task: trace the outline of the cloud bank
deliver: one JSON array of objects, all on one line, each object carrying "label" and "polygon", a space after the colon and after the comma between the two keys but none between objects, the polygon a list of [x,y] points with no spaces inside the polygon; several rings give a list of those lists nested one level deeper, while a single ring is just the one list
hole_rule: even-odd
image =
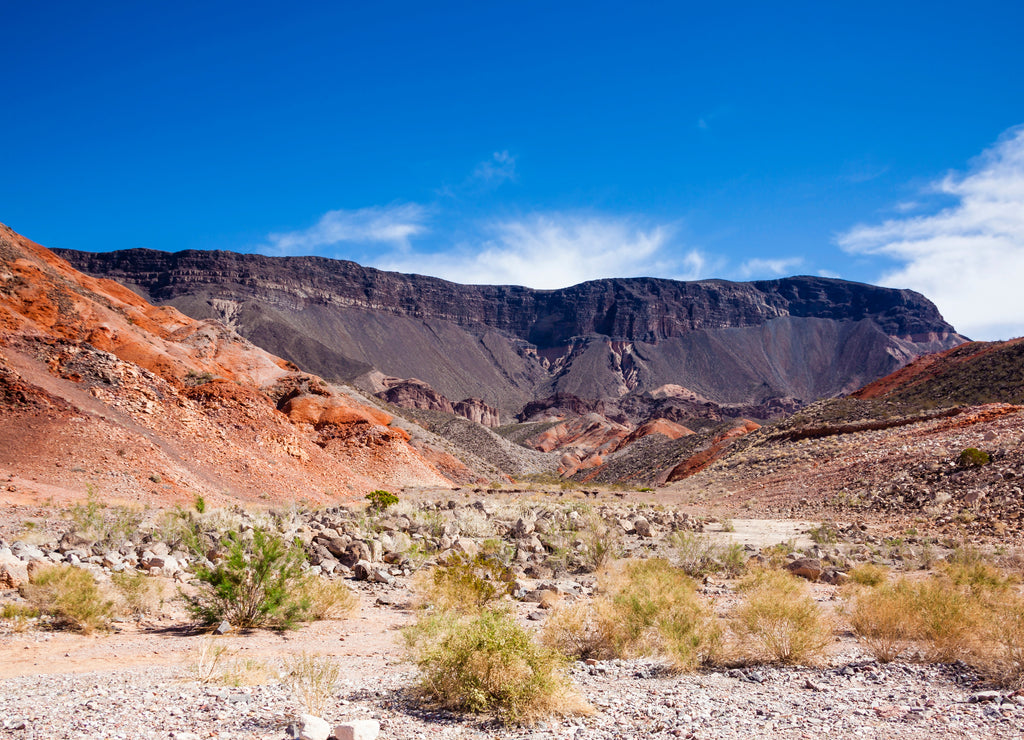
[{"label": "cloud bank", "polygon": [[376,262],[377,266],[391,270],[429,274],[460,283],[481,284],[511,284],[543,289],[559,288],[598,278],[654,275],[685,279],[705,277],[711,263],[698,249],[677,254],[671,242],[674,229],[667,225],[644,225],[631,218],[557,214],[532,215],[523,219],[501,221],[485,227],[482,242],[436,253],[401,253]]},{"label": "cloud bank", "polygon": [[881,275],[880,284],[915,289],[933,300],[958,331],[976,339],[997,339],[1024,335],[1024,299],[1021,295],[1024,284],[1024,125],[1007,131],[993,147],[983,153],[966,173],[951,173],[931,187],[937,193],[955,199],[955,203],[933,214],[891,219],[877,225],[859,225],[837,238],[841,247],[851,253],[884,256],[902,264]]},{"label": "cloud bank", "polygon": [[315,225],[306,229],[283,233],[273,233],[268,236],[267,243],[258,249],[261,253],[277,256],[306,255],[330,253],[334,247],[346,244],[385,244],[402,249],[408,249],[410,238],[425,233],[427,210],[418,204],[394,204],[387,206],[376,206],[353,210],[333,210],[324,214]]}]

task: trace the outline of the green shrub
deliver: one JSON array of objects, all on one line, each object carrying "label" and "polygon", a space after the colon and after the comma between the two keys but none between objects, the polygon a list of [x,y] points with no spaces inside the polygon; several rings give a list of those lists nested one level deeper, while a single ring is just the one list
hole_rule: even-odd
[{"label": "green shrub", "polygon": [[809,535],[812,541],[820,545],[828,545],[837,543],[840,538],[840,533],[837,527],[833,523],[823,522],[819,526],[809,530]]},{"label": "green shrub", "polygon": [[960,454],[957,461],[958,466],[962,468],[968,468],[981,467],[990,463],[991,459],[988,453],[972,447],[963,450]]},{"label": "green shrub", "polygon": [[55,627],[70,629],[87,633],[107,627],[114,611],[114,602],[103,593],[91,573],[86,570],[69,566],[53,566],[39,569],[32,575],[28,584],[23,584],[20,590],[23,597],[38,611],[51,617]]},{"label": "green shrub", "polygon": [[197,513],[201,514],[205,513],[206,508],[206,504],[205,500],[201,495],[197,495],[194,499],[193,504],[195,509]]},{"label": "green shrub", "polygon": [[370,502],[370,508],[376,512],[382,512],[391,506],[399,503],[399,498],[393,493],[383,490],[378,489],[371,492],[366,495],[366,499]]},{"label": "green shrub", "polygon": [[422,672],[421,690],[424,696],[446,708],[476,713],[492,713],[505,724],[529,724],[545,716],[574,714],[588,711],[586,706],[571,687],[565,658],[556,651],[537,645],[526,630],[517,624],[512,616],[502,611],[487,610],[477,614],[459,616],[449,612],[424,617],[404,632],[411,656]]},{"label": "green shrub", "polygon": [[255,528],[250,542],[231,532],[221,540],[228,555],[213,568],[200,568],[196,574],[202,588],[199,594],[187,598],[193,615],[206,624],[216,624],[224,620],[237,627],[246,628],[264,626],[279,628],[291,627],[306,615],[310,602],[300,594],[301,570],[304,554],[300,548],[260,528]]},{"label": "green shrub", "polygon": [[675,562],[689,576],[699,578],[712,573],[720,573],[731,576],[743,575],[747,568],[747,558],[742,545],[735,543],[724,545],[717,544],[704,535],[686,531],[673,532],[669,539]]}]

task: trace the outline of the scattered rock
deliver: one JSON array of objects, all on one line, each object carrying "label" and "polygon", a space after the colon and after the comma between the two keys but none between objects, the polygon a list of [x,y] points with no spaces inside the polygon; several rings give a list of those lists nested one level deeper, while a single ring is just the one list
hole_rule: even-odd
[{"label": "scattered rock", "polygon": [[376,720],[369,719],[365,720],[355,720],[340,724],[334,728],[333,737],[337,740],[376,740],[380,732],[380,723]]}]

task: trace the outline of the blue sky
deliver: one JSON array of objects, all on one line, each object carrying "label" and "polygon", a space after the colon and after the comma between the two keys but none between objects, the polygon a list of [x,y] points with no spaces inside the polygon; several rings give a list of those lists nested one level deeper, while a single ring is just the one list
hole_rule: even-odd
[{"label": "blue sky", "polygon": [[189,248],[323,255],[466,282],[498,282],[553,287],[609,276],[754,279],[790,274],[821,274],[920,290],[963,332],[978,339],[1024,335],[1024,130],[1024,4],[1019,2],[753,3],[207,3],[7,3],[0,5],[0,79],[4,105],[0,123],[0,220],[45,246],[97,250],[144,247],[174,251]]}]

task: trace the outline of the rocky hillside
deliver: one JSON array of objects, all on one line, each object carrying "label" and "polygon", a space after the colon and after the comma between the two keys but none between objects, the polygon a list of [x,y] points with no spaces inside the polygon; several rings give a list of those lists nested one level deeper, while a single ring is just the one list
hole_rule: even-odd
[{"label": "rocky hillside", "polygon": [[[80,270],[125,284],[155,303],[172,305],[196,319],[218,319],[262,347],[328,379],[353,381],[374,392],[386,392],[392,379],[418,379],[445,399],[476,399],[478,416],[491,407],[505,423],[531,402],[557,395],[620,403],[671,386],[713,405],[797,404],[852,391],[925,353],[949,348],[964,341],[923,296],[912,292],[808,276],[746,283],[715,280],[684,282],[647,278],[592,281],[561,290],[541,291],[514,286],[464,286],[429,277],[383,272],[349,262],[310,257],[278,258],[220,252],[134,250],[105,253],[58,252]],[[640,424],[650,416],[641,414],[629,421]]]},{"label": "rocky hillside", "polygon": [[9,501],[23,495],[60,500],[82,496],[90,489],[103,501],[122,500],[160,504],[191,501],[197,495],[212,502],[238,500],[338,500],[376,488],[424,485],[450,487],[453,481],[474,482],[479,476],[446,450],[413,439],[389,414],[263,350],[216,321],[191,319],[172,307],[155,307],[115,282],[86,276],[46,249],[0,225],[0,468]]}]

